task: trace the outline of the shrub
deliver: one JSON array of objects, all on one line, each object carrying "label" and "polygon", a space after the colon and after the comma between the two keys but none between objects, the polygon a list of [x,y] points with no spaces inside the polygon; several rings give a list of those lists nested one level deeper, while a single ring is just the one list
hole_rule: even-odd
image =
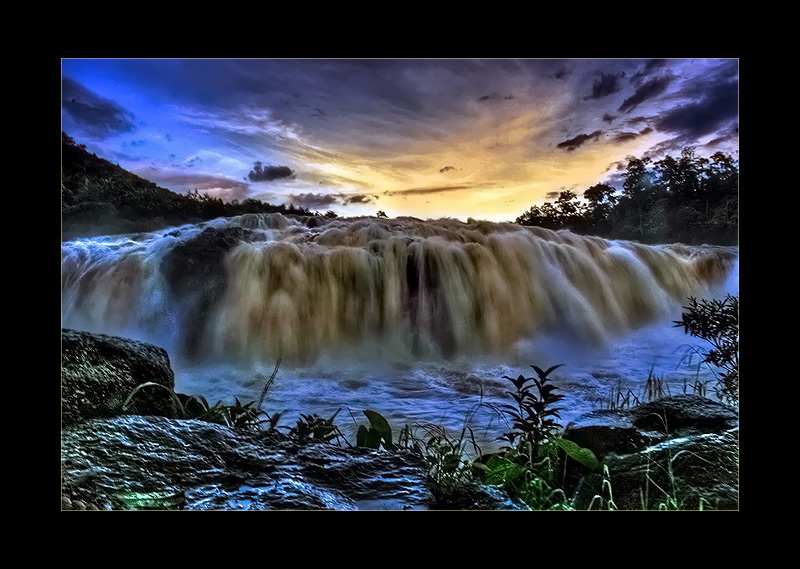
[{"label": "shrub", "polygon": [[738,327],[739,297],[728,294],[724,300],[699,300],[690,298],[680,321],[674,321],[675,327],[684,327],[684,332],[706,340],[714,347],[705,354],[704,361],[722,369],[717,381],[716,392],[719,399],[734,404],[738,403],[739,388],[738,369],[739,348]]}]

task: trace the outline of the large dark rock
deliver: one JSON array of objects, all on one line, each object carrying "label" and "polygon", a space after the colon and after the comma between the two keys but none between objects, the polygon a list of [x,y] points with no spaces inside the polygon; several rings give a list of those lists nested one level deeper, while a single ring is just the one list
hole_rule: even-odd
[{"label": "large dark rock", "polygon": [[136,388],[146,383],[155,383],[162,387],[149,386],[141,388],[131,400],[127,412],[141,414],[168,415],[172,412],[174,381],[174,375],[167,352],[161,348],[148,344],[127,339],[66,329],[62,329],[61,341],[62,357],[61,392],[62,414],[62,427],[87,419],[119,415],[126,400]]},{"label": "large dark rock", "polygon": [[208,317],[225,292],[227,275],[224,261],[228,252],[237,245],[243,242],[264,239],[263,234],[234,226],[222,228],[208,227],[192,239],[185,239],[176,244],[163,259],[161,269],[172,295],[174,302],[180,305],[178,312],[183,320],[177,324],[186,332],[181,355],[195,359],[203,354],[202,332],[206,329]]},{"label": "large dark rock", "polygon": [[609,454],[603,462],[604,471],[584,477],[577,490],[573,504],[576,509],[611,508],[623,510],[660,509],[701,510],[738,510],[738,428],[720,434],[712,433],[669,439],[638,452],[623,455]]},{"label": "large dark rock", "polygon": [[585,474],[577,485],[573,505],[578,509],[609,507],[620,509],[738,509],[738,412],[732,407],[695,395],[671,397],[623,410],[600,410],[583,415],[566,426],[564,437],[594,452],[601,463],[601,470]]},{"label": "large dark rock", "polygon": [[583,415],[568,424],[564,432],[564,437],[593,451],[599,459],[611,452],[624,454],[637,451],[668,438],[707,433],[720,433],[738,427],[738,412],[730,406],[696,395],[681,395],[649,402],[632,408],[617,410],[597,410]]}]

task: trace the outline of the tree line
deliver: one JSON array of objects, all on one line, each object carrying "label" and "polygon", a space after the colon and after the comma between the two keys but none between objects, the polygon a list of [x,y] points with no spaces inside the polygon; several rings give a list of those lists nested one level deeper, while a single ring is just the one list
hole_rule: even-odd
[{"label": "tree line", "polygon": [[555,201],[532,207],[517,218],[516,223],[553,229],[568,229],[575,232],[613,238],[628,239],[651,243],[666,242],[733,244],[738,243],[738,162],[728,154],[717,152],[708,158],[698,156],[694,147],[685,147],[677,159],[669,155],[655,162],[649,157],[630,159],[623,177],[621,190],[606,183],[595,184],[583,192],[583,201],[571,190],[562,191]]}]

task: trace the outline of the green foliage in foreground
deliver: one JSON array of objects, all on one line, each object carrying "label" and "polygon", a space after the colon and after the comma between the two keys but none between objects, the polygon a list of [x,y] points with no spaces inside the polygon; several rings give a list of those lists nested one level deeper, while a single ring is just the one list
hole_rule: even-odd
[{"label": "green foliage in foreground", "polygon": [[500,438],[510,443],[498,453],[482,457],[475,463],[480,480],[485,483],[502,486],[507,492],[535,510],[571,509],[570,502],[563,489],[564,481],[559,477],[567,460],[572,458],[591,470],[599,468],[599,462],[591,451],[561,437],[561,426],[558,422],[560,408],[553,406],[564,397],[555,393],[556,387],[550,383],[549,376],[559,365],[543,370],[533,364],[537,377],[527,378],[521,375],[515,379],[506,376],[516,390],[509,393],[516,405],[504,405],[505,412],[512,419],[512,429]]}]

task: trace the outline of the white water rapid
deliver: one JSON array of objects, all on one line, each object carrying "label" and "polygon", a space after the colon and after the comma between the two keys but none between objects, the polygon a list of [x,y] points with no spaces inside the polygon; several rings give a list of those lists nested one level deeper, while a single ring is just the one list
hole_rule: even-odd
[{"label": "white water rapid", "polygon": [[398,428],[415,422],[438,424],[458,432],[467,420],[485,446],[507,429],[491,406],[506,402],[507,376],[533,375],[530,363],[543,368],[565,363],[551,378],[565,396],[561,424],[621,392],[642,396],[642,386],[650,373],[663,378],[674,395],[696,381],[710,382],[714,377],[694,351],[704,343],[673,327],[689,297],[708,298],[738,293],[738,248],[672,245],[650,246],[506,224],[474,221],[359,218],[346,220],[297,219],[271,214],[242,216],[144,234],[110,236],[62,242],[62,327],[139,339],[166,348],[176,373],[176,391],[204,395],[211,403],[256,400],[280,356],[282,364],[262,408],[271,413],[286,411],[281,424],[291,426],[299,414],[329,416],[341,408],[336,423],[347,433],[351,425],[365,422],[362,409],[375,409]]}]

